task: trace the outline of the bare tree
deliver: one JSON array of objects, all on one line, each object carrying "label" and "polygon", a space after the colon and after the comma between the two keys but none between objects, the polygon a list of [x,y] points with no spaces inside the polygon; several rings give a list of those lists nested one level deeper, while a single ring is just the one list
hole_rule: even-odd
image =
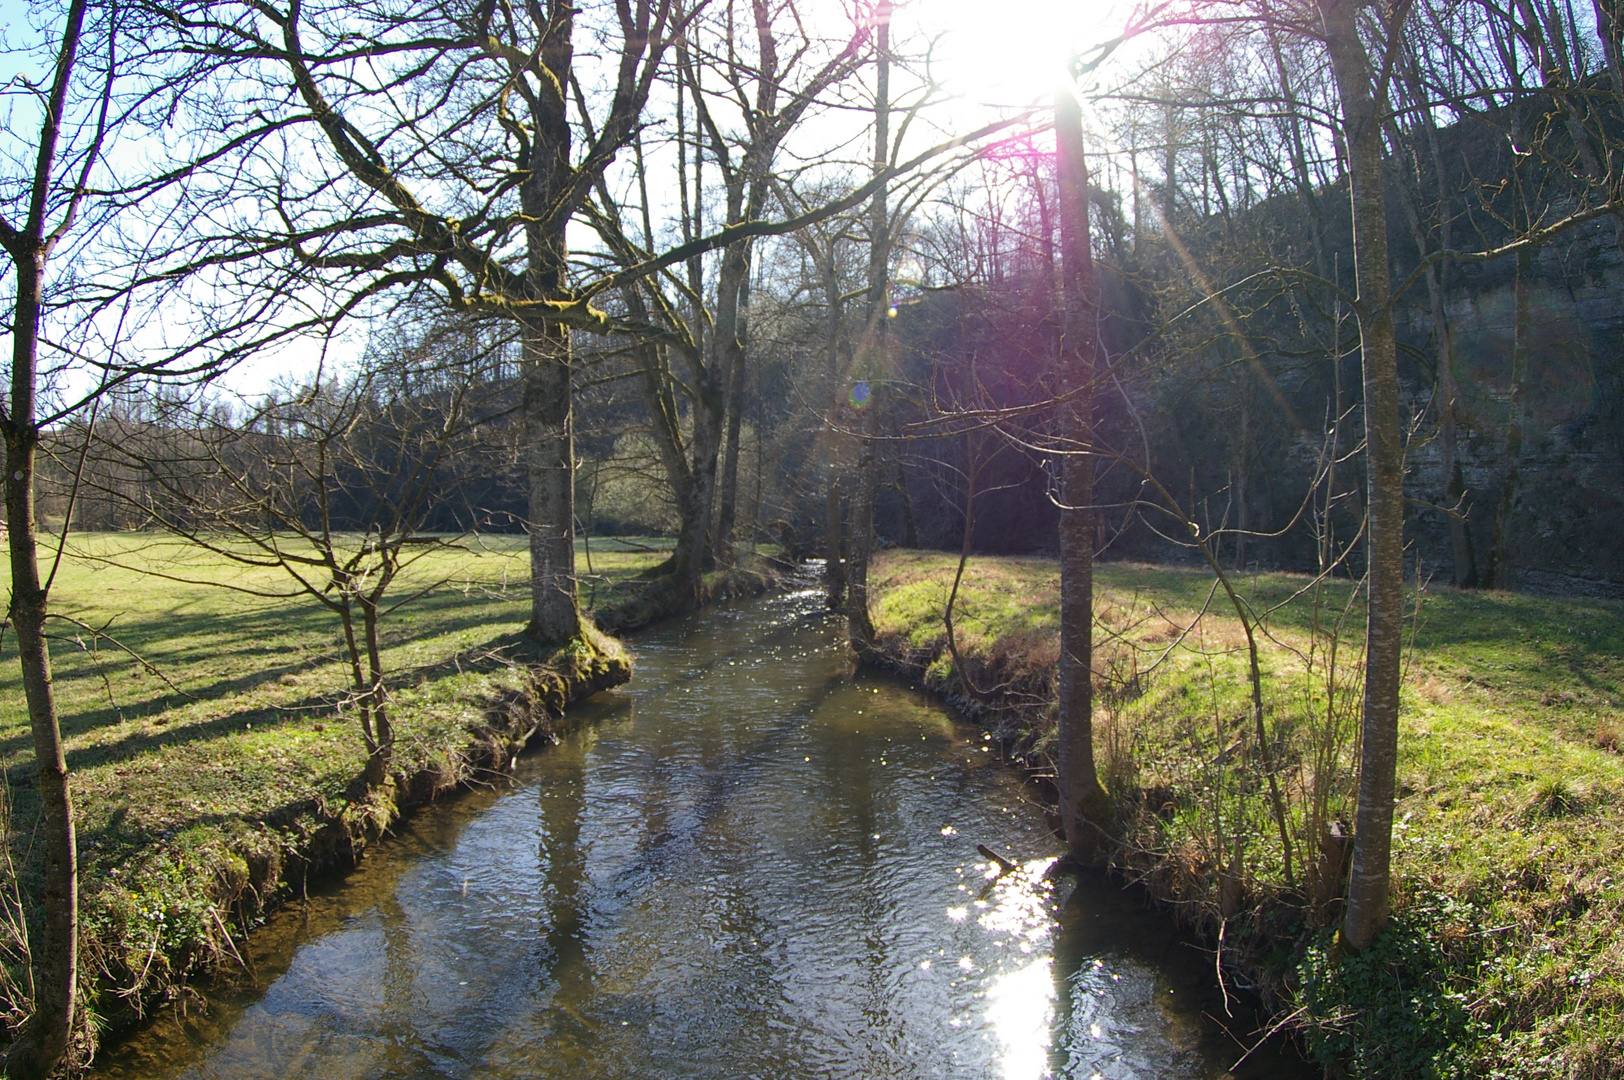
[{"label": "bare tree", "polygon": [[1054,124],[1058,170],[1062,321],[1058,362],[1064,443],[1060,500],[1061,625],[1057,765],[1057,784],[1066,843],[1075,856],[1097,858],[1109,823],[1110,803],[1096,776],[1093,740],[1092,634],[1093,630],[1094,480],[1095,460],[1093,402],[1099,311],[1089,230],[1089,182],[1084,150],[1080,106],[1069,88],[1056,96]]},{"label": "bare tree", "polygon": [[[634,132],[671,42],[688,20],[673,0],[635,0],[608,11],[560,2],[516,8],[486,2],[452,11],[434,3],[368,13],[343,5],[185,4],[165,11],[188,48],[231,64],[231,79],[257,81],[263,96],[221,95],[222,123],[237,121],[237,107],[287,117],[297,150],[282,161],[261,158],[250,163],[261,205],[241,229],[345,293],[339,309],[354,310],[383,290],[413,283],[431,287],[452,310],[499,314],[519,327],[531,554],[531,635],[546,643],[578,637],[582,625],[575,583],[571,329],[607,330],[607,319],[572,288],[566,228]],[[584,93],[578,36],[602,37],[607,51],[590,62],[607,79],[605,92]],[[286,163],[304,154],[317,154],[323,168],[289,170]]]},{"label": "bare tree", "polygon": [[32,144],[31,175],[0,187],[0,243],[11,260],[16,289],[9,329],[13,343],[9,392],[0,420],[6,446],[5,509],[11,572],[9,623],[16,635],[34,748],[45,858],[42,937],[35,945],[34,1015],[7,1051],[3,1067],[15,1075],[46,1075],[67,1056],[76,1021],[78,940],[77,865],[73,805],[54,693],[45,632],[51,577],[42,577],[34,502],[38,451],[47,422],[40,405],[40,351],[52,256],[78,222],[92,170],[96,168],[108,130],[116,68],[116,34],[106,27],[104,64],[80,58],[90,36],[86,0],[73,0],[67,11],[48,84],[29,88],[38,97],[39,125]]},{"label": "bare tree", "polygon": [[[642,379],[656,443],[683,519],[674,553],[661,571],[676,583],[679,603],[692,603],[698,595],[705,566],[728,558],[736,511],[743,390],[748,369],[747,328],[754,237],[746,234],[719,246],[711,291],[699,251],[685,260],[686,274],[650,274],[622,291],[628,313],[661,328],[658,337],[639,348]],[[677,170],[681,236],[690,245],[703,231],[705,161],[710,161],[717,180],[723,231],[761,220],[773,203],[779,154],[808,113],[828,106],[828,96],[860,67],[870,28],[860,21],[844,41],[824,42],[809,35],[795,5],[758,2],[751,5],[752,32],[747,39],[730,18],[696,22],[676,53]],[[610,249],[625,266],[650,258],[657,243],[645,168],[638,168],[638,194],[643,209],[642,236],[634,240],[615,197],[604,184],[590,213]],[[677,398],[686,400],[689,423],[683,424]],[[640,140],[635,147],[640,165],[646,149]],[[688,137],[688,107],[692,106],[692,139]],[[680,361],[680,378],[670,362],[673,355]]]},{"label": "bare tree", "polygon": [[407,349],[385,348],[354,374],[287,387],[237,419],[205,397],[155,403],[150,421],[103,427],[98,453],[105,461],[137,469],[147,478],[141,503],[154,523],[239,567],[281,570],[292,588],[284,595],[315,600],[339,621],[353,707],[367,752],[366,786],[376,790],[391,782],[397,734],[382,651],[382,618],[432,587],[433,583],[393,602],[389,592],[414,563],[458,542],[458,537],[422,531],[440,505],[457,499],[462,482],[499,465],[501,454],[485,430],[509,410],[505,385],[478,379],[476,359],[430,341]]}]

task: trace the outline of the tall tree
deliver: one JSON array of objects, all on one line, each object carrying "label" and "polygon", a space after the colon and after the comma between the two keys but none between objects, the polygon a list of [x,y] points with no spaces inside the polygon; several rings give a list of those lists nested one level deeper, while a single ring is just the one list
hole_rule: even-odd
[{"label": "tall tree", "polygon": [[67,115],[79,78],[80,51],[86,36],[87,0],[73,0],[66,14],[48,85],[37,88],[43,100],[33,148],[32,174],[21,183],[21,219],[13,218],[13,204],[0,204],[0,243],[12,263],[16,291],[10,327],[13,345],[9,394],[0,416],[6,451],[5,503],[11,575],[9,621],[16,636],[33,743],[45,860],[42,935],[34,945],[34,1014],[6,1054],[3,1066],[8,1075],[45,1076],[65,1058],[74,1029],[78,971],[78,876],[73,804],[54,692],[45,630],[51,580],[41,576],[35,508],[36,465],[43,429],[39,397],[41,335],[51,257],[75,224],[106,135],[114,79],[113,33],[109,32],[107,66],[89,104],[89,142],[74,146]]},{"label": "tall tree", "polygon": [[[1343,931],[1344,943],[1354,951],[1365,949],[1384,926],[1390,913],[1391,844],[1397,757],[1403,609],[1404,454],[1388,240],[1383,138],[1390,57],[1379,71],[1373,67],[1358,24],[1359,0],[1317,0],[1327,51],[1341,106],[1339,129],[1347,152],[1357,292],[1353,306],[1359,327],[1365,398],[1368,602],[1365,689],[1354,849]],[[1380,43],[1388,51],[1396,47],[1404,10],[1402,4],[1384,27]]]},{"label": "tall tree", "polygon": [[[776,161],[789,138],[809,112],[828,104],[824,97],[858,69],[872,29],[861,19],[847,38],[814,62],[823,44],[809,35],[797,4],[751,0],[752,36],[744,41],[729,17],[716,32],[720,46],[706,63],[686,49],[679,74],[695,109],[696,145],[707,151],[721,185],[723,230],[762,220],[773,199]],[[687,359],[691,407],[689,496],[683,500],[683,525],[671,566],[690,598],[697,594],[702,568],[710,555],[726,560],[734,525],[744,381],[747,373],[747,327],[754,237],[746,235],[720,246],[713,301],[707,304],[695,259],[686,283],[690,305],[707,317],[693,321],[694,331],[670,318],[679,308],[673,303],[659,303],[671,331],[686,339],[678,349]],[[722,93],[708,93],[701,75],[711,67]],[[675,430],[657,436],[674,443],[679,436]],[[736,113],[737,122],[729,125],[721,109]],[[697,191],[692,210],[698,215],[703,193]],[[649,276],[644,287],[656,287],[660,280]],[[684,225],[685,236],[701,231]]]},{"label": "tall tree", "polygon": [[[575,573],[572,328],[607,331],[610,321],[572,288],[567,227],[605,171],[632,138],[668,48],[687,23],[675,0],[636,0],[584,9],[565,0],[514,7],[485,0],[456,10],[425,2],[379,11],[294,0],[290,3],[187,3],[164,9],[190,49],[231,62],[233,80],[258,80],[261,95],[222,94],[214,122],[234,123],[247,111],[289,117],[298,151],[252,163],[263,179],[257,208],[240,226],[268,251],[281,250],[318,279],[347,290],[339,310],[355,310],[384,289],[414,285],[434,290],[452,310],[501,314],[518,325],[531,564],[530,634],[544,643],[573,640],[582,628]],[[605,80],[604,88],[587,94],[583,64]],[[584,33],[602,50],[587,58],[577,48]]]},{"label": "tall tree", "polygon": [[[873,193],[869,213],[868,306],[866,326],[858,358],[860,373],[866,377],[853,386],[853,404],[860,407],[857,483],[853,499],[849,558],[847,562],[848,636],[853,649],[864,659],[874,654],[874,630],[869,610],[868,567],[873,544],[874,504],[878,488],[878,465],[875,447],[890,370],[888,331],[889,297],[889,269],[892,240],[887,188],[882,184]],[[874,113],[874,175],[883,176],[890,158],[890,25],[894,11],[890,0],[881,0],[874,10],[876,75]]]},{"label": "tall tree", "polygon": [[1094,757],[1092,662],[1094,519],[1094,440],[1093,389],[1099,313],[1089,228],[1089,187],[1080,104],[1070,88],[1057,93],[1054,112],[1060,233],[1062,323],[1058,359],[1063,454],[1060,501],[1061,628],[1057,730],[1057,785],[1067,846],[1076,857],[1095,858],[1101,852],[1111,805],[1098,780]]}]

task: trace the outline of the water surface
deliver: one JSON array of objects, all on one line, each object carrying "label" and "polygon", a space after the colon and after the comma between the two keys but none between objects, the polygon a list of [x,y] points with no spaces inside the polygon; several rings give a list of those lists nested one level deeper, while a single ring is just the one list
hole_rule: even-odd
[{"label": "water surface", "polygon": [[[586,724],[556,747],[524,758],[514,782],[418,813],[354,873],[278,914],[251,942],[252,985],[159,1021],[107,1056],[97,1073],[104,1078],[620,1078],[1218,1078],[1241,1053],[1234,1040],[1200,1014],[1222,1008],[1206,990],[1211,962],[1107,883],[1081,884],[1063,910],[1041,874],[1059,848],[1028,793],[976,728],[896,681],[850,673],[842,629],[810,591],[712,611],[636,636],[634,684],[588,703]],[[1262,1056],[1241,1075],[1308,1076],[1283,1058]],[[979,842],[1020,862],[1020,871],[999,877],[975,852]]]}]

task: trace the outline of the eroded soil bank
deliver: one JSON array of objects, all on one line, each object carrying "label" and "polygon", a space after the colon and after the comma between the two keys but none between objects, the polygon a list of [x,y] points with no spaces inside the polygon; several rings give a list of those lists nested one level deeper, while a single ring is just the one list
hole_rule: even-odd
[{"label": "eroded soil bank", "polygon": [[[525,749],[554,741],[571,726],[571,706],[599,692],[624,684],[632,675],[631,662],[615,640],[592,632],[567,648],[542,651],[517,635],[446,663],[440,681],[427,674],[415,687],[401,689],[394,700],[403,741],[396,770],[383,785],[368,791],[357,778],[339,790],[287,788],[283,804],[264,816],[203,817],[183,829],[148,837],[130,836],[118,818],[84,842],[102,858],[86,861],[83,906],[86,950],[94,959],[85,988],[103,1038],[116,1033],[183,992],[189,979],[242,964],[243,935],[283,904],[304,894],[327,874],[349,868],[412,811],[450,792],[488,783],[510,772]],[[285,746],[269,753],[297,752]],[[345,724],[342,714],[327,723]]]}]

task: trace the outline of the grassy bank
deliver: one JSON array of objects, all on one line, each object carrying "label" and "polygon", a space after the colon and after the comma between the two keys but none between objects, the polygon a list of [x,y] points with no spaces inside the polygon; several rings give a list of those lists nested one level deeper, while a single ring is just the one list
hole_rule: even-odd
[{"label": "grassy bank", "polygon": [[[1342,849],[1324,837],[1327,824],[1351,818],[1363,617],[1357,593],[1346,583],[1306,590],[1307,578],[1248,573],[1235,581],[1251,611],[1267,613],[1258,636],[1266,739],[1254,733],[1245,627],[1206,573],[1108,563],[1097,568],[1096,734],[1101,774],[1120,807],[1119,867],[1216,937],[1222,927],[1232,976],[1258,982],[1321,1057],[1356,1076],[1624,1077],[1624,756],[1624,603],[1429,589],[1416,600],[1406,653],[1393,927],[1378,946],[1352,963],[1338,963],[1332,940]],[[961,589],[955,619],[963,672],[948,656],[942,616],[957,559],[931,553],[889,552],[875,566],[876,627],[891,658],[934,688],[960,700],[1042,771],[1052,739],[1059,572],[1052,560],[976,558]]]},{"label": "grassy bank", "polygon": [[[72,537],[53,589],[52,649],[55,685],[78,814],[86,993],[100,1025],[117,1027],[176,991],[191,972],[237,963],[231,940],[316,871],[347,863],[403,810],[506,764],[527,738],[544,736],[568,697],[625,679],[625,664],[612,640],[543,656],[517,636],[528,613],[528,553],[523,537],[483,537],[416,562],[392,592],[397,599],[422,594],[383,619],[384,655],[398,732],[396,787],[365,798],[355,782],[366,761],[358,726],[342,706],[347,684],[338,622],[313,600],[232,591],[218,582],[269,595],[291,591],[278,570],[246,570],[172,539],[135,533]],[[5,1006],[13,1023],[22,1016],[25,937],[14,932],[36,873],[31,745],[15,653],[0,656],[0,750],[9,798],[10,864],[0,868]],[[665,557],[667,542],[594,540],[582,600],[597,607],[624,604],[643,589],[636,576]]]}]

